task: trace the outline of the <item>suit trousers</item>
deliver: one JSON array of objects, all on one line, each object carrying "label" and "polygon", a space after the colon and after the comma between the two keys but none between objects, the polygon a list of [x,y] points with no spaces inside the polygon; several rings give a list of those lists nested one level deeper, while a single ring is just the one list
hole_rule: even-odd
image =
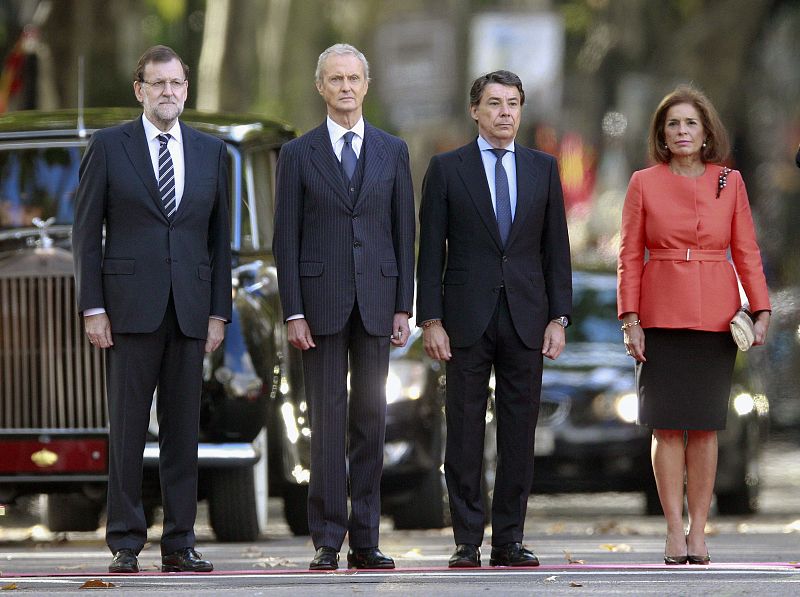
[{"label": "suit trousers", "polygon": [[445,475],[449,496],[455,543],[482,544],[485,518],[482,496],[482,477],[485,425],[490,375],[493,367],[495,372],[495,403],[497,426],[497,467],[492,503],[492,546],[522,541],[527,504],[533,478],[533,457],[535,430],[539,410],[542,369],[542,355],[540,349],[530,349],[521,340],[514,328],[504,290],[500,289],[496,308],[488,326],[479,340],[473,346],[451,349],[452,359],[447,363],[446,410],[447,435],[445,461]]},{"label": "suit trousers", "polygon": [[143,456],[154,390],[158,387],[157,404],[160,455],[159,469],[164,516],[161,550],[164,554],[195,545],[194,526],[197,507],[197,454],[202,371],[205,341],[185,336],[180,330],[171,294],[163,321],[155,332],[136,334],[113,334],[114,345],[107,350],[107,385],[110,431],[106,542],[113,553],[123,547],[139,552],[146,541],[147,529],[142,501]]},{"label": "suit trousers", "polygon": [[[310,532],[315,548],[326,546],[340,550],[347,532],[351,548],[378,547],[380,511],[380,482],[382,473],[386,410],[385,389],[389,358],[389,337],[368,335],[356,304],[343,330],[335,334],[314,336],[316,347],[303,352],[305,390],[310,410],[311,434],[311,468],[308,503],[308,513]],[[348,480],[350,493],[350,515],[347,508]],[[348,401],[348,369],[350,374],[350,392]]]}]

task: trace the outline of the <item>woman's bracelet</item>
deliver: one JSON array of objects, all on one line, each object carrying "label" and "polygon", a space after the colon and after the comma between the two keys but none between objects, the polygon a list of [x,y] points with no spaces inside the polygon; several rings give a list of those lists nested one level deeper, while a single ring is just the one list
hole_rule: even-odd
[{"label": "woman's bracelet", "polygon": [[620,328],[623,332],[627,329],[635,326],[639,326],[641,322],[638,319],[630,322],[623,323]]}]

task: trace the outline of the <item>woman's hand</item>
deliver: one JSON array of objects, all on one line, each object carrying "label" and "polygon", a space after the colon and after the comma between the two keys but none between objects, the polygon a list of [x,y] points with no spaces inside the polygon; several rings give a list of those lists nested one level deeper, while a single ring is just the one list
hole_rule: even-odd
[{"label": "woman's hand", "polygon": [[639,323],[638,314],[634,313],[625,313],[622,320],[623,340],[626,347],[626,353],[641,362],[647,361],[644,355],[645,345],[645,334]]},{"label": "woman's hand", "polygon": [[770,311],[760,311],[756,316],[754,323],[754,328],[755,336],[754,345],[764,345],[766,341],[771,315]]}]

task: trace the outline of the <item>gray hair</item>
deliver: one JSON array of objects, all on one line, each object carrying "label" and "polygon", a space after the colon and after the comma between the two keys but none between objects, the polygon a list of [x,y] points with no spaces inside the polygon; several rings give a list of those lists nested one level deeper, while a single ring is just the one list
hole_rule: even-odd
[{"label": "gray hair", "polygon": [[315,73],[315,83],[322,83],[322,69],[325,62],[330,55],[352,55],[359,59],[363,65],[365,77],[368,82],[370,81],[369,72],[369,65],[367,60],[363,53],[353,46],[349,44],[339,43],[328,48],[321,53],[319,57]]}]

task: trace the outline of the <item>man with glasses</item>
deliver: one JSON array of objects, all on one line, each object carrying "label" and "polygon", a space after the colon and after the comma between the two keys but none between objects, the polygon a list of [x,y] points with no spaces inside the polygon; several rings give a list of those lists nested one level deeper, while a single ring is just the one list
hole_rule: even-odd
[{"label": "man with glasses", "polygon": [[108,571],[122,573],[139,572],[137,557],[148,536],[141,496],[143,454],[153,393],[157,389],[160,457],[159,466],[164,515],[161,545],[163,571],[209,572],[214,567],[194,550],[194,527],[197,505],[197,452],[203,356],[220,346],[231,314],[231,282],[226,149],[223,142],[178,122],[188,93],[187,67],[173,49],[155,45],[142,55],[135,71],[134,94],[143,107],[142,118],[94,133],[81,164],[73,237],[78,309],[83,315],[87,337],[95,347],[106,350],[106,378],[110,427],[106,541],[114,556]]}]

